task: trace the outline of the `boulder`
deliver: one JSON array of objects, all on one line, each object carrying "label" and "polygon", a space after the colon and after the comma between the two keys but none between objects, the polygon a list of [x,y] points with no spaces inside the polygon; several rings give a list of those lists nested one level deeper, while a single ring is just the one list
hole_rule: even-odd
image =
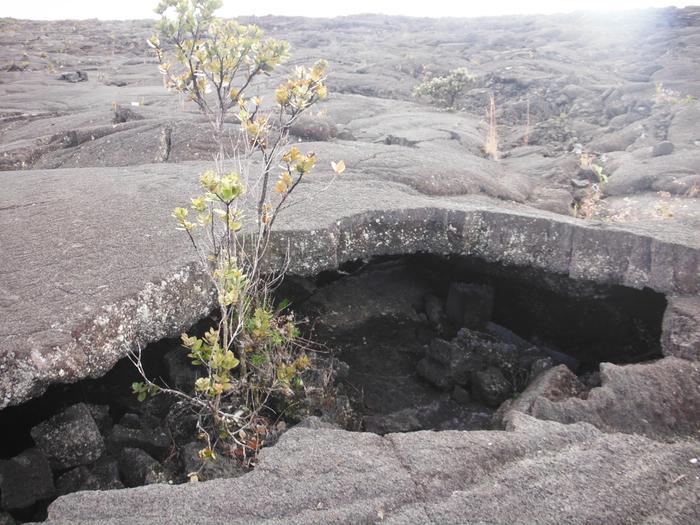
[{"label": "boulder", "polygon": [[79,467],[76,467],[64,473],[57,478],[55,482],[56,492],[59,496],[78,491],[83,489],[84,486],[90,484],[87,481],[90,475],[88,470],[84,465]]},{"label": "boulder", "polygon": [[654,145],[652,149],[652,157],[657,157],[661,156],[670,155],[674,150],[674,144],[669,141],[663,141]]},{"label": "boulder", "polygon": [[56,494],[51,469],[47,458],[41,450],[32,448],[27,450],[8,460],[0,460],[0,508],[7,510],[15,510],[28,508],[38,501],[51,498]]},{"label": "boulder", "polygon": [[162,466],[158,461],[142,449],[128,447],[123,449],[119,455],[118,464],[121,477],[127,487],[132,487],[157,483],[163,483],[168,481],[164,470]]},{"label": "boulder", "polygon": [[196,436],[198,416],[187,402],[183,401],[179,401],[172,406],[165,419],[165,425],[176,446],[183,446],[191,441]]},{"label": "boulder", "polygon": [[88,81],[88,74],[84,71],[78,70],[74,72],[64,73],[59,76],[58,79],[72,83],[76,83],[81,82]]},{"label": "boulder", "polygon": [[485,361],[478,353],[455,342],[451,342],[437,338],[432,340],[429,346],[426,350],[426,357],[445,366],[452,380],[456,384],[466,384],[472,372],[483,369],[485,365]]},{"label": "boulder", "polygon": [[408,408],[388,414],[384,414],[368,416],[363,417],[362,420],[365,431],[383,435],[388,433],[403,432],[409,432],[422,429],[423,425],[418,416],[418,409],[414,408]]},{"label": "boulder", "polygon": [[424,358],[417,363],[416,370],[419,376],[426,380],[439,389],[447,391],[451,390],[455,384],[454,378],[451,376],[449,368],[438,362],[428,358]]},{"label": "boulder", "polygon": [[537,399],[544,398],[556,402],[575,397],[582,397],[586,394],[588,389],[580,382],[576,375],[572,373],[570,369],[564,365],[559,365],[548,369],[536,375],[527,387],[517,398],[504,402],[499,409],[493,416],[492,420],[494,428],[504,428],[511,412],[532,413],[533,405]]},{"label": "boulder", "polygon": [[[512,375],[518,371],[519,352],[517,347],[513,344],[507,342],[503,342],[487,334],[468,329],[467,327],[459,330],[454,340],[455,344],[462,348],[465,353],[476,356],[476,359],[483,363],[482,368],[485,366],[493,366],[499,368],[505,373]],[[480,368],[472,368],[472,370],[476,370]]]},{"label": "boulder", "polygon": [[94,486],[96,490],[107,490],[124,488],[120,478],[119,468],[117,459],[109,456],[104,456],[95,463],[88,467],[89,471],[89,479],[91,483],[91,487]]},{"label": "boulder", "polygon": [[450,283],[445,310],[448,318],[456,327],[467,327],[473,329],[482,329],[491,319],[493,311],[494,295],[494,291],[492,287],[484,285],[461,283]]},{"label": "boulder", "polygon": [[679,357],[696,361],[700,361],[700,296],[674,296],[668,298],[668,303],[664,315],[661,342],[664,355]]},{"label": "boulder", "polygon": [[[696,437],[700,422],[700,362],[668,357],[655,362],[620,366],[608,363],[600,364],[601,387],[592,389],[585,398],[571,397],[556,400],[551,396],[536,396],[527,412],[540,419],[552,420],[564,423],[587,422],[607,432],[623,432],[644,435],[652,439],[670,441]],[[555,371],[558,367],[539,376]]]},{"label": "boulder", "polygon": [[[591,180],[587,179],[588,178],[584,179],[572,178],[570,181],[572,187],[576,189],[584,189],[588,188],[591,184]],[[597,176],[595,181],[596,183],[597,181]]]},{"label": "boulder", "polygon": [[100,432],[104,435],[110,430],[113,423],[110,413],[108,405],[86,404],[88,409]]},{"label": "boulder", "polygon": [[335,123],[327,116],[304,114],[294,122],[290,129],[290,134],[303,140],[323,142],[334,139],[338,133],[338,129]]},{"label": "boulder", "polygon": [[142,424],[140,416],[138,414],[127,412],[122,417],[119,421],[118,424],[125,428],[134,429],[142,429]]},{"label": "boulder", "polygon": [[471,389],[471,393],[474,398],[491,407],[496,408],[509,398],[513,392],[513,386],[504,376],[500,369],[494,367],[490,367],[483,371],[477,372],[473,375]]},{"label": "boulder", "polygon": [[468,383],[473,372],[484,368],[485,364],[484,360],[474,352],[465,348],[457,343],[435,338],[430,343],[426,350],[426,357],[417,363],[417,374],[425,379],[441,390],[451,391],[455,385],[464,385]]},{"label": "boulder", "polygon": [[150,454],[158,458],[163,458],[169,450],[171,445],[170,439],[165,431],[159,428],[129,428],[118,424],[113,427],[107,438],[108,449],[115,453],[126,447],[143,449]]},{"label": "boulder", "polygon": [[456,401],[461,404],[466,405],[470,404],[472,401],[469,391],[462,387],[458,385],[454,387],[454,388],[450,396]]},{"label": "boulder", "polygon": [[110,490],[124,488],[124,486],[121,482],[117,460],[108,456],[104,456],[95,463],[89,467],[83,466],[79,466],[64,473],[56,479],[56,490],[59,495],[62,495],[82,490]]},{"label": "boulder", "polygon": [[32,428],[31,435],[38,448],[43,451],[54,469],[64,469],[91,463],[99,458],[105,450],[105,446],[103,438],[88,406],[82,403],[71,406],[47,420]]},{"label": "boulder", "polygon": [[529,370],[531,379],[537,377],[541,373],[553,367],[554,363],[551,357],[545,357],[536,359],[530,364],[530,368]]},{"label": "boulder", "polygon": [[135,112],[129,108],[117,105],[114,111],[114,116],[112,120],[113,123],[116,124],[137,120],[142,120],[145,118],[143,116]]},{"label": "boulder", "polygon": [[441,333],[445,327],[447,319],[442,300],[433,294],[428,294],[425,298],[424,305],[425,313],[429,322],[438,333]]}]

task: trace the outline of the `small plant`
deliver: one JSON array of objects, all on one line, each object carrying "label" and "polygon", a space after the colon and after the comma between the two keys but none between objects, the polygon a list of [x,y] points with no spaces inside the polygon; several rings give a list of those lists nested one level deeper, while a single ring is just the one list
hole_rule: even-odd
[{"label": "small plant", "polygon": [[434,105],[451,109],[455,109],[455,105],[458,98],[474,85],[476,77],[469,72],[467,68],[457,68],[444,76],[427,79],[413,89],[413,95],[416,97],[428,97]]},{"label": "small plant", "polygon": [[587,188],[584,196],[580,199],[574,202],[572,209],[574,217],[584,219],[591,219],[597,216],[598,212],[598,205],[602,195],[601,187],[597,184],[593,184],[588,188]]},{"label": "small plant", "polygon": [[674,213],[673,206],[671,200],[671,194],[665,191],[661,191],[657,193],[661,200],[654,206],[654,211],[656,216],[662,219],[670,219],[674,217]]},{"label": "small plant", "polygon": [[578,144],[575,153],[579,156],[578,160],[579,168],[583,170],[588,170],[593,172],[598,180],[586,189],[585,195],[574,203],[573,208],[573,215],[578,218],[589,219],[596,217],[599,213],[598,207],[603,195],[603,189],[608,180],[607,176],[602,165],[598,163],[598,156],[594,153],[586,151]]},{"label": "small plant", "polygon": [[597,163],[597,154],[582,151],[579,155],[579,167],[584,170],[590,170],[594,172],[598,179],[598,183],[602,185],[606,184],[608,182],[608,178],[604,171],[603,165]]},{"label": "small plant", "polygon": [[483,148],[485,154],[493,160],[499,160],[498,140],[496,118],[496,108],[494,95],[491,93],[489,96],[489,108],[487,112],[487,132]]},{"label": "small plant", "polygon": [[655,84],[655,92],[652,99],[656,104],[677,104],[679,103],[692,104],[695,100],[693,96],[689,94],[683,96],[681,92],[664,87],[663,83],[659,82]]},{"label": "small plant", "polygon": [[[193,386],[193,392],[183,392],[151,381],[143,368],[140,350],[130,357],[144,380],[131,386],[140,400],[158,393],[168,393],[187,402],[197,410],[199,435],[206,445],[199,456],[213,459],[220,452],[251,461],[260,449],[276,414],[272,406],[290,406],[323,389],[307,384],[307,376],[318,373],[311,343],[301,337],[297,321],[287,304],[274,304],[272,292],[283,276],[285,267],[265,271],[264,259],[270,245],[271,231],[281,211],[288,207],[290,197],[303,179],[311,174],[318,160],[314,153],[288,147],[289,128],[300,115],[327,96],[325,62],[320,61],[310,68],[297,66],[292,75],[275,90],[273,107],[266,109],[261,97],[248,94],[257,77],[270,73],[288,58],[289,45],[283,41],[265,38],[260,27],[216,19],[212,13],[221,6],[221,0],[162,0],[156,11],[163,16],[158,25],[159,34],[149,39],[168,87],[196,104],[211,126],[213,138],[218,147],[214,169],[205,171],[199,178],[201,193],[192,198],[188,206],[175,208],[172,213],[178,228],[185,233],[214,287],[219,321],[201,337],[182,333],[182,342],[193,365],[202,368],[203,374]],[[235,171],[225,167],[224,141],[229,137],[228,122],[233,119],[245,143]],[[345,171],[344,162],[331,163],[336,175]],[[277,180],[272,181],[273,171],[279,170]]]}]

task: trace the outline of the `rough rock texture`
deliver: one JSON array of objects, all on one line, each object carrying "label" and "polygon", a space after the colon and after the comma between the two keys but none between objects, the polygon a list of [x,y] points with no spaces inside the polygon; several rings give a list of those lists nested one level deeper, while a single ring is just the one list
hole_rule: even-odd
[{"label": "rough rock texture", "polygon": [[437,339],[432,340],[426,351],[426,357],[418,363],[418,373],[424,378],[443,390],[451,390],[457,383],[462,385],[468,382],[471,372],[475,370],[481,370],[484,366],[484,360],[478,355],[454,342]]},{"label": "rough rock texture", "polygon": [[663,321],[662,344],[665,354],[698,361],[700,357],[700,297],[696,296],[689,297],[670,297]]},{"label": "rough rock texture", "polygon": [[696,439],[700,421],[700,363],[670,357],[653,364],[640,364],[621,366],[605,363],[600,366],[601,387],[592,389],[586,399],[572,398],[555,401],[542,396],[535,399],[529,412],[537,418],[558,421],[565,423],[586,421],[608,432],[635,433],[659,440],[676,440],[684,437]]},{"label": "rough rock texture", "polygon": [[186,475],[196,474],[200,481],[205,481],[214,479],[239,477],[248,472],[237,459],[218,454],[215,460],[207,459],[203,459],[199,457],[199,452],[203,447],[201,443],[191,442],[181,448],[179,453],[180,459]]},{"label": "rough rock texture", "polygon": [[155,456],[161,458],[167,453],[171,445],[171,441],[169,437],[162,429],[140,428],[130,428],[117,424],[112,429],[107,439],[107,444],[110,449],[118,450],[124,447],[133,447],[142,449]]},{"label": "rough rock texture", "polygon": [[331,333],[340,333],[358,328],[369,322],[380,320],[395,322],[417,321],[416,306],[421,304],[429,288],[422,278],[414,274],[409,267],[389,262],[369,272],[356,275],[334,282],[320,289],[310,298],[310,302],[317,307],[318,316],[325,330]]},{"label": "rough rock texture", "polygon": [[29,449],[8,460],[0,460],[0,507],[9,510],[21,509],[29,507],[37,501],[50,498],[55,495],[55,490],[52,473],[47,459],[39,449]]},{"label": "rough rock texture", "polygon": [[[508,267],[529,266],[576,279],[652,289],[670,297],[663,337],[665,354],[698,359],[697,296],[700,291],[700,178],[697,174],[700,106],[685,96],[698,97],[698,8],[686,8],[600,16],[588,14],[479,20],[419,20],[365,16],[332,20],[256,19],[274,36],[292,39],[299,64],[325,55],[332,63],[329,101],[321,107],[327,127],[297,130],[319,159],[317,174],[299,187],[303,202],[280,221],[269,263],[276,265],[290,248],[292,273],[311,275],[360,258],[421,252],[470,255]],[[1,19],[0,148],[0,409],[40,395],[50,384],[100,376],[138,345],[177,334],[210,312],[213,296],[181,234],[174,230],[169,211],[194,194],[196,175],[210,167],[212,148],[202,117],[164,90],[156,66],[142,55],[152,22],[32,22]],[[510,410],[508,432],[422,432],[384,437],[326,429],[294,429],[264,452],[260,467],[242,478],[173,487],[158,485],[124,491],[75,493],[57,500],[49,510],[52,523],[217,523],[234,515],[244,522],[533,523],[697,523],[700,519],[697,503],[700,447],[688,438],[697,427],[697,373],[694,362],[666,359],[654,365],[603,368],[602,387],[593,389],[586,399],[535,397],[529,410],[538,417],[566,420],[568,413],[594,424],[544,421]],[[427,74],[437,75],[459,66],[470,67],[480,84],[459,101],[459,111],[444,112],[412,98],[409,91]],[[573,199],[580,199],[596,180],[581,169],[578,151],[591,151],[610,179],[587,221],[569,216]],[[497,162],[483,157],[483,115],[489,92],[496,94],[502,159]],[[329,316],[336,326],[351,326],[365,314],[362,299],[345,290],[350,307]],[[57,80],[54,63],[66,71],[90,71],[89,78],[76,84]],[[326,192],[331,160],[344,159],[348,170]],[[139,118],[115,118],[112,102],[138,109]],[[414,307],[403,296],[390,314],[410,315]],[[668,155],[654,156],[654,147],[665,140],[674,144]],[[118,424],[116,433],[129,437],[134,430]],[[27,68],[15,64],[26,53]]]},{"label": "rough rock texture", "polygon": [[544,398],[554,402],[576,397],[582,397],[588,392],[585,387],[566,365],[558,365],[539,374],[517,398],[504,402],[494,415],[493,420],[494,427],[500,429],[505,428],[508,412],[515,411],[530,414],[535,401],[540,398]]},{"label": "rough rock texture", "polygon": [[265,523],[346,523],[369,522],[405,523],[576,523],[692,523],[700,519],[697,496],[700,485],[700,468],[689,460],[700,455],[700,445],[689,442],[671,444],[659,443],[638,435],[606,434],[586,423],[565,425],[516,414],[508,432],[420,432],[382,437],[372,434],[355,434],[333,429],[294,429],[285,434],[276,446],[264,451],[259,467],[242,478],[176,486],[156,485],[129,490],[100,493],[80,492],[60,498],[49,507],[49,524],[104,524],[128,521],[135,524],[182,523],[215,521],[222,516],[235,515],[237,521]]},{"label": "rough rock texture", "polygon": [[673,357],[668,357],[655,362],[622,366],[604,363],[600,367],[601,386],[588,390],[565,366],[561,365],[546,371],[536,378],[516,400],[504,404],[494,417],[494,423],[499,428],[514,413],[528,413],[540,419],[568,423],[586,421],[607,432],[620,432],[643,435],[660,441],[675,441],[697,438],[697,431],[700,424],[700,366],[697,361],[690,361]]},{"label": "rough rock texture", "polygon": [[122,478],[127,486],[132,487],[165,482],[167,479],[160,463],[146,452],[137,448],[124,448],[121,452],[118,460],[119,468]]},{"label": "rough rock texture", "polygon": [[68,408],[60,413],[32,428],[31,435],[37,446],[48,458],[52,468],[60,470],[91,463],[99,458],[105,450],[104,440],[87,404],[79,403]]},{"label": "rough rock texture", "polygon": [[[418,376],[431,372],[422,369],[427,344],[433,336],[424,313],[419,314],[425,294],[430,290],[430,272],[405,260],[394,260],[364,266],[355,273],[318,287],[297,313],[317,320],[315,338],[334,348],[347,370],[339,375],[341,388],[355,410],[354,416],[347,419],[348,428],[361,428],[374,433],[403,432],[421,429],[482,429],[489,423],[490,412],[477,403],[459,404],[451,399],[447,392],[441,392]],[[451,390],[455,379],[464,380],[469,372],[457,355],[452,356],[441,346],[450,344],[435,338],[427,350],[444,361],[430,360],[429,365],[437,365],[431,381],[446,391]],[[334,410],[343,420],[345,412],[342,404]],[[425,331],[430,333],[426,339],[420,335]]]},{"label": "rough rock texture", "polygon": [[[300,147],[317,152],[318,174],[300,189],[312,196],[289,216],[277,247],[281,254],[291,239],[293,271],[307,275],[360,257],[421,251],[470,254],[510,265],[530,265],[582,279],[644,287],[679,295],[697,295],[700,211],[697,145],[698,103],[685,101],[687,94],[697,98],[697,8],[640,11],[601,18],[591,14],[471,20],[415,20],[366,16],[335,20],[256,19],[271,35],[292,40],[295,60],[306,62],[325,55],[332,63],[329,101],[318,108],[327,127]],[[185,240],[173,229],[169,211],[193,194],[196,175],[209,167],[212,149],[202,117],[164,90],[156,66],[142,55],[151,22],[36,22],[1,19],[0,30],[10,36],[0,50],[3,67],[0,163],[3,190],[0,200],[0,264],[4,271],[0,291],[0,408],[40,395],[49,384],[100,376],[135,346],[177,333],[205,315],[211,306],[211,292],[195,267]],[[463,111],[444,112],[411,97],[410,91],[427,74],[438,74],[466,65],[479,77],[479,86],[458,102]],[[579,171],[577,150],[594,150],[610,180],[594,217],[605,223],[567,218],[573,197],[570,181]],[[498,163],[483,157],[481,120],[489,91],[496,93],[502,158]],[[344,159],[348,169],[329,192],[322,192],[333,159]],[[90,71],[87,81],[72,83],[56,80],[55,63],[69,71]],[[114,104],[135,109],[141,118],[115,118]],[[654,146],[667,140],[675,144],[671,154],[652,158]],[[528,107],[533,122],[526,141],[523,125]],[[51,39],[63,42],[68,32],[72,39],[58,50]],[[24,52],[27,66],[11,67]],[[607,39],[590,38],[602,31]]]},{"label": "rough rock texture", "polygon": [[494,408],[499,406],[510,397],[513,392],[513,386],[503,375],[499,369],[494,367],[490,367],[483,371],[475,372],[472,382],[471,393],[474,398]]},{"label": "rough rock texture", "polygon": [[[189,175],[198,168],[152,166],[126,173],[109,167],[84,173],[47,171],[23,172],[6,180],[4,187],[10,201],[0,212],[6,225],[0,232],[0,242],[10,248],[2,254],[24,254],[7,259],[8,278],[4,282],[0,344],[0,406],[15,404],[41,393],[50,382],[72,382],[82,377],[101,375],[136,345],[177,333],[209,312],[212,295],[203,277],[187,264],[192,256],[180,234],[172,228],[168,210],[193,191]],[[334,199],[323,194],[314,200],[314,213],[293,216],[293,230],[280,231],[275,245],[283,252],[291,241],[292,271],[308,275],[356,258],[423,251],[470,254],[504,264],[529,265],[578,278],[686,294],[696,293],[700,285],[698,269],[700,239],[632,232],[622,228],[583,223],[572,219],[473,197],[436,202],[421,196],[410,196],[391,184],[346,178],[335,182]],[[150,243],[143,244],[141,233],[120,217],[136,217],[154,233]],[[49,277],[42,269],[45,260],[52,260],[55,270]],[[309,192],[324,183],[322,175],[309,184]],[[155,204],[148,194],[154,187],[161,193]],[[76,215],[65,212],[67,202],[81,211]],[[71,219],[74,228],[63,228],[64,216]],[[52,258],[55,249],[63,250],[61,259]],[[92,193],[83,190],[86,184],[93,188]],[[112,203],[105,210],[103,199]]]},{"label": "rough rock texture", "polygon": [[119,475],[118,462],[114,459],[106,458],[100,460],[89,468],[84,466],[77,467],[64,473],[56,479],[56,490],[59,495],[62,495],[83,490],[111,490],[124,488]]}]

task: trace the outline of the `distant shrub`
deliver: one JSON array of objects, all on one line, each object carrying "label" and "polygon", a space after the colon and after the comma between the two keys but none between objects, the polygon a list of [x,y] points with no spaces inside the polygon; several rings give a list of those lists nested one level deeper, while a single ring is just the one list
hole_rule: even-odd
[{"label": "distant shrub", "polygon": [[469,72],[467,68],[458,68],[451,71],[445,76],[436,77],[426,80],[414,88],[413,95],[417,97],[426,97],[430,99],[432,103],[438,106],[447,108],[454,109],[457,99],[475,84],[476,77]]}]

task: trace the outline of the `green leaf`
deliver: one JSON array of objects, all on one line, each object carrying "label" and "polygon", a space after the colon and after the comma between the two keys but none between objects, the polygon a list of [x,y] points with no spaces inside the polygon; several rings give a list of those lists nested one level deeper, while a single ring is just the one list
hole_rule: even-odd
[{"label": "green leaf", "polygon": [[261,353],[255,353],[250,356],[250,363],[254,366],[258,368],[259,368],[263,366],[269,362],[269,360],[267,356]]},{"label": "green leaf", "polygon": [[289,299],[285,298],[283,298],[278,305],[278,311],[280,311],[280,312],[288,308],[290,304],[290,303]]}]

